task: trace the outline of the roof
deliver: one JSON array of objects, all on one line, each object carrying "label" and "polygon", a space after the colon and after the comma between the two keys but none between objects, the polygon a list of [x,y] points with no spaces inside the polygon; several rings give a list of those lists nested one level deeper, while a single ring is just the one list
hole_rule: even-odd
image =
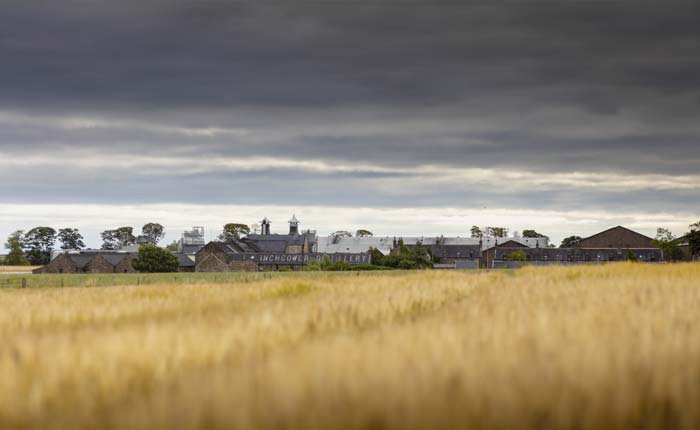
[{"label": "roof", "polygon": [[305,243],[306,237],[304,234],[271,234],[267,235],[255,234],[250,234],[246,236],[247,240],[254,242],[259,245],[261,242],[278,241],[284,241],[288,245],[302,245]]},{"label": "roof", "polygon": [[178,257],[179,267],[193,267],[195,266],[195,262],[192,256],[182,253],[177,253],[179,254],[174,254]]},{"label": "roof", "polygon": [[299,220],[296,217],[294,213],[292,217],[289,221],[290,224],[299,224]]},{"label": "roof", "polygon": [[652,238],[632,230],[622,226],[617,226],[605,230],[588,237],[582,239],[578,242],[581,242],[600,236],[616,230],[623,230],[625,231],[644,238],[650,241],[654,240]]},{"label": "roof", "polygon": [[73,263],[79,269],[83,269],[95,256],[100,254],[65,254]]},{"label": "roof", "polygon": [[121,253],[100,253],[96,255],[100,255],[103,257],[111,264],[115,266],[121,262],[131,254]]}]

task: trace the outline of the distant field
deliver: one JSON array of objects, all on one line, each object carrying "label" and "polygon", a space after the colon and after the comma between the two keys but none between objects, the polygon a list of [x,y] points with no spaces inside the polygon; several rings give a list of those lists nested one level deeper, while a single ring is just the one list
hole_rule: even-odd
[{"label": "distant field", "polygon": [[12,272],[20,272],[31,273],[32,270],[42,266],[6,266],[0,265],[0,275],[1,273]]},{"label": "distant field", "polygon": [[[143,280],[137,285],[100,288],[0,288],[0,428],[219,428],[370,429],[395,428],[699,428],[700,418],[700,264],[668,265],[615,264],[606,266],[527,268],[517,271],[466,272],[434,271],[351,275],[320,273],[261,275],[227,274],[209,278],[188,274]],[[108,285],[109,276],[78,279],[87,286]]]}]

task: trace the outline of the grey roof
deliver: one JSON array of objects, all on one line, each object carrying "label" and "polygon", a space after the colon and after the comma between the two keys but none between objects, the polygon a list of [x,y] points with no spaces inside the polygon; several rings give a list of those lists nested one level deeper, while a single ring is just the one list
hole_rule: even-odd
[{"label": "grey roof", "polygon": [[97,255],[93,254],[64,254],[67,255],[77,268],[82,269]]},{"label": "grey roof", "polygon": [[260,241],[256,243],[256,246],[262,250],[262,252],[273,253],[285,253],[288,245],[288,242],[280,240],[275,240],[273,241]]},{"label": "grey roof", "polygon": [[249,240],[257,243],[267,241],[283,241],[290,245],[303,245],[305,241],[306,237],[304,234],[272,234],[266,235],[254,234],[250,234],[245,237]]},{"label": "grey roof", "polygon": [[195,262],[192,256],[186,254],[180,253],[176,254],[174,254],[178,257],[179,267],[193,267],[195,266]]},{"label": "grey roof", "polygon": [[121,262],[127,257],[133,254],[119,253],[100,253],[96,255],[98,255],[102,256],[111,264],[115,266]]}]

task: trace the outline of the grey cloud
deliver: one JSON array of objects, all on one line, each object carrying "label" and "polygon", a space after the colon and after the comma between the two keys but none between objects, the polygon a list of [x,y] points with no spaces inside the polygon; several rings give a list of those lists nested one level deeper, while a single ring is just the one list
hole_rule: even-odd
[{"label": "grey cloud", "polygon": [[[372,164],[407,167],[429,164],[450,167],[489,167],[540,172],[598,172],[696,174],[700,165],[700,75],[698,5],[688,2],[669,4],[642,2],[483,2],[423,1],[367,2],[349,1],[272,2],[55,0],[30,2],[4,1],[0,24],[0,110],[30,119],[0,121],[0,153],[21,154],[98,151],[106,157],[127,153],[156,158],[165,154],[208,158],[264,157]],[[0,170],[2,200],[163,201],[216,202],[230,189],[265,188],[267,194],[238,193],[234,196],[247,202],[294,201],[317,204],[396,205],[447,205],[460,202],[489,200],[492,205],[557,208],[604,207],[614,211],[627,204],[647,210],[681,207],[697,193],[577,191],[575,199],[564,190],[535,190],[515,195],[454,184],[437,189],[377,189],[377,181],[395,181],[397,176],[369,172],[320,174],[279,169],[240,173],[216,171],[195,175],[177,172],[155,177],[113,168],[95,181],[85,181],[95,173],[74,169],[57,180]],[[119,126],[69,129],[42,119],[94,117],[123,123]],[[187,135],[167,127],[246,129],[246,134]]]}]

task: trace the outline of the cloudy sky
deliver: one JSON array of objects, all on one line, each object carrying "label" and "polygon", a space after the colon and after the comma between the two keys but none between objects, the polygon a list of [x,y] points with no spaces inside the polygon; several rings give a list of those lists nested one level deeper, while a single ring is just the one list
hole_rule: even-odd
[{"label": "cloudy sky", "polygon": [[273,229],[282,230],[292,213],[321,233],[366,227],[378,234],[424,234],[467,235],[471,225],[505,225],[516,231],[533,227],[558,241],[569,234],[586,235],[620,223],[651,235],[661,225],[680,233],[700,215],[700,9],[697,2],[561,1],[546,2],[423,0],[205,1],[183,0],[3,0],[0,26],[0,236],[37,225],[82,228],[89,244],[98,245],[99,230],[159,220],[174,238],[186,227],[203,224],[211,235],[226,221],[252,223],[266,216],[273,220]]}]

